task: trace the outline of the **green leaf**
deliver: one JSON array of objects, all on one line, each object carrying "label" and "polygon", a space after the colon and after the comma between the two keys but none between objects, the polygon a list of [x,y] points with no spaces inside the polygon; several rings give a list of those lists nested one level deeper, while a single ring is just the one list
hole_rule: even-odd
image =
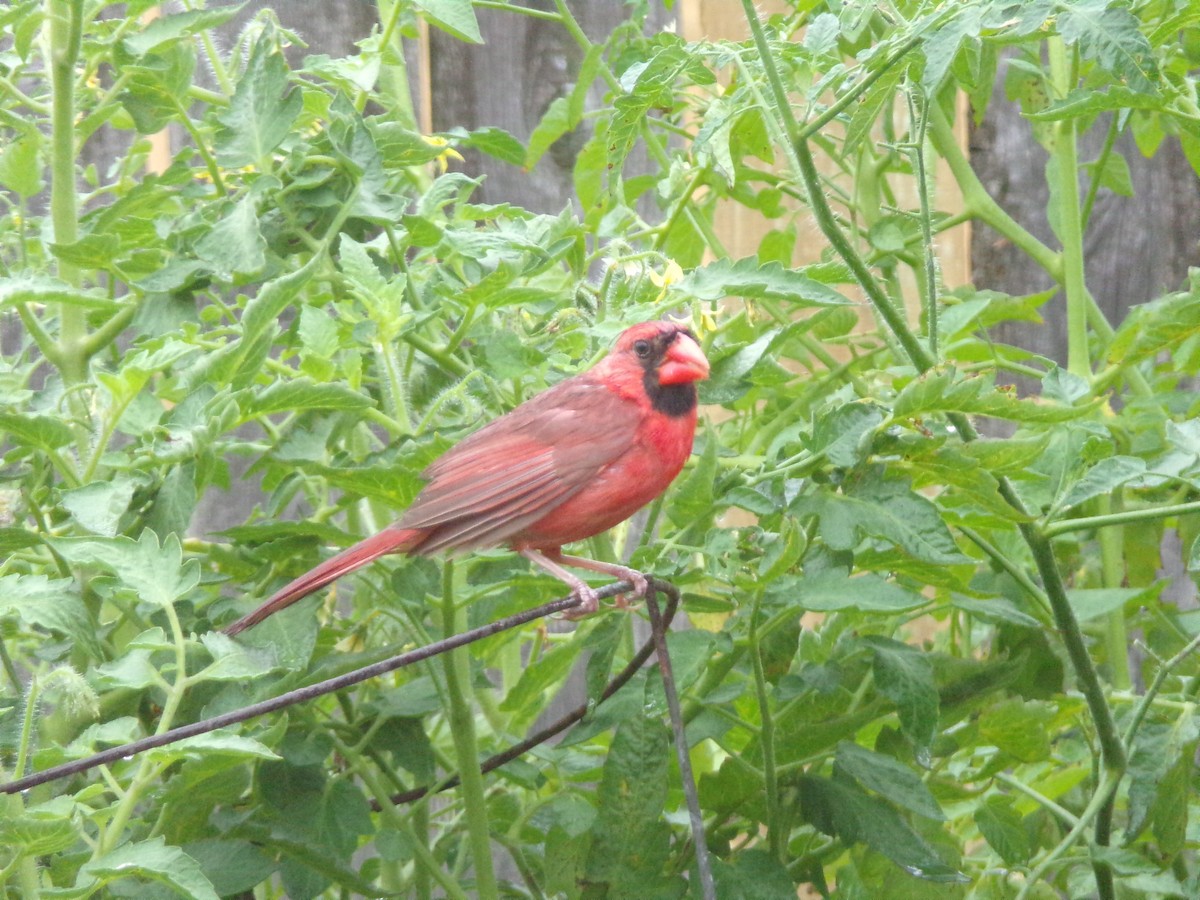
[{"label": "green leaf", "polygon": [[247,680],[259,677],[271,668],[276,661],[272,658],[268,658],[253,649],[218,632],[211,632],[201,637],[201,641],[214,659],[212,663],[199,672],[190,676],[194,679],[215,681],[230,680]]},{"label": "green leaf", "polygon": [[1021,866],[1028,862],[1032,853],[1031,841],[1021,816],[1008,798],[993,795],[977,808],[974,814],[974,822],[987,843],[1008,866]]},{"label": "green leaf", "polygon": [[1101,460],[1085,472],[1082,477],[1070,484],[1054,503],[1054,511],[1069,509],[1097,496],[1110,494],[1115,489],[1145,474],[1147,469],[1145,461],[1138,457],[1120,456],[1113,456]]},{"label": "green leaf", "polygon": [[[1167,352],[1171,353],[1200,333],[1200,293],[1193,291],[1168,295],[1132,309],[1118,328],[1109,346],[1106,358],[1112,364],[1133,365]],[[2,282],[0,282],[0,299],[2,295]]]},{"label": "green leaf", "polygon": [[145,649],[137,649],[126,653],[118,658],[95,668],[89,675],[91,681],[98,690],[107,691],[120,689],[138,691],[163,685],[163,681],[152,661],[152,651]]},{"label": "green leaf", "polygon": [[1164,99],[1158,94],[1149,94],[1119,85],[1111,85],[1102,90],[1087,88],[1079,88],[1071,91],[1064,97],[1051,103],[1043,109],[1026,113],[1026,118],[1040,122],[1049,122],[1075,118],[1089,118],[1106,112],[1139,109],[1161,109],[1164,105]]},{"label": "green leaf", "polygon": [[592,832],[592,846],[587,865],[588,880],[597,882],[628,881],[648,872],[658,873],[667,852],[668,833],[659,826],[667,795],[670,754],[667,728],[656,718],[639,713],[623,722],[617,730],[605,763],[601,782],[597,791],[598,813]]},{"label": "green leaf", "polygon": [[268,878],[277,868],[276,864],[249,840],[207,839],[182,845],[183,851],[196,860],[205,876],[210,880],[215,891],[222,897],[229,897],[247,892]]},{"label": "green leaf", "polygon": [[785,301],[800,307],[814,306],[818,307],[847,305],[851,302],[832,288],[797,271],[773,262],[761,266],[756,257],[749,257],[736,261],[723,259],[689,272],[672,287],[697,299],[713,301],[736,297]]},{"label": "green leaf", "polygon": [[72,429],[60,419],[36,415],[24,415],[13,413],[0,413],[0,433],[10,440],[39,450],[51,452],[72,442],[74,435]]},{"label": "green leaf", "polygon": [[471,131],[463,141],[463,146],[475,149],[515,166],[523,166],[527,155],[526,147],[513,135],[500,127],[490,126]]},{"label": "green leaf", "polygon": [[250,275],[261,272],[266,264],[266,242],[260,230],[254,198],[248,194],[233,206],[231,213],[213,225],[196,243],[195,250],[198,257],[206,262],[214,273],[224,280],[233,280],[236,275]]},{"label": "green leaf", "polygon": [[22,856],[42,856],[60,852],[72,846],[81,836],[75,823],[69,818],[34,813],[0,818],[0,845]]},{"label": "green leaf", "polygon": [[910,382],[898,395],[893,406],[893,414],[896,418],[919,417],[936,412],[956,412],[1031,423],[1054,423],[1082,417],[1096,402],[1078,407],[1054,405],[1018,397],[1013,393],[997,390],[988,379],[980,377],[963,377],[953,371],[936,369]]},{"label": "green leaf", "polygon": [[882,637],[869,636],[863,639],[874,652],[872,670],[876,689],[896,705],[902,730],[913,742],[922,754],[932,741],[937,729],[939,710],[939,696],[929,658],[908,645]]},{"label": "green leaf", "polygon": [[340,346],[337,323],[323,308],[306,305],[300,309],[300,318],[297,328],[297,334],[301,343],[301,366],[303,371],[321,381],[327,381],[334,373],[333,359]]},{"label": "green leaf", "polygon": [[797,516],[817,515],[821,537],[835,550],[853,550],[865,534],[891,541],[915,558],[935,564],[953,564],[966,562],[935,505],[916,493],[900,480],[885,478],[880,472],[873,472],[859,483],[846,486],[853,494],[838,494],[824,489],[801,497],[791,507]]},{"label": "green leaf", "polygon": [[203,874],[198,863],[179,848],[166,845],[162,836],[150,840],[129,842],[97,859],[86,862],[80,869],[77,884],[92,884],[97,888],[119,880],[132,877],[162,884],[181,894],[194,900],[220,900],[210,881]]},{"label": "green leaf", "polygon": [[370,398],[340,383],[316,384],[306,377],[299,377],[286,381],[277,381],[261,392],[244,398],[243,415],[246,420],[277,413],[314,409],[353,410],[367,408],[375,405]]},{"label": "green leaf", "polygon": [[144,520],[147,528],[159,534],[187,532],[197,504],[196,466],[189,462],[171,468],[163,478],[154,494],[151,506]]},{"label": "green leaf", "polygon": [[[560,684],[573,667],[582,649],[576,641],[555,645],[525,665],[518,681],[509,691],[499,707],[502,712],[528,712],[547,690]],[[531,720],[538,713],[535,709],[531,715],[526,717]]]},{"label": "green leaf", "polygon": [[844,139],[844,151],[847,156],[853,156],[858,150],[863,142],[869,138],[875,123],[884,109],[895,102],[897,89],[907,74],[907,67],[902,63],[896,63],[875,81],[862,96],[854,108]]},{"label": "green leaf", "polygon": [[86,234],[72,244],[51,244],[50,248],[57,259],[86,268],[111,269],[120,252],[120,239],[114,234]]},{"label": "green leaf", "polygon": [[1048,704],[1038,701],[1026,701],[1015,696],[985,710],[978,719],[981,739],[1022,762],[1033,763],[1048,759],[1051,751],[1049,724],[1055,712]]},{"label": "green leaf", "polygon": [[206,759],[210,757],[226,757],[242,760],[279,760],[279,756],[257,740],[224,731],[217,731],[184,739],[151,751],[151,755],[163,765],[179,759]]},{"label": "green leaf", "polygon": [[42,151],[42,142],[41,133],[35,128],[31,127],[22,130],[20,136],[8,141],[0,154],[0,185],[26,198],[39,194],[44,188],[43,176],[45,161]]},{"label": "green leaf", "polygon": [[713,499],[713,488],[717,476],[718,442],[710,436],[705,442],[699,459],[688,476],[672,488],[668,510],[669,518],[682,528],[711,522],[715,514]]},{"label": "green leaf", "polygon": [[1017,608],[1012,602],[1002,597],[994,597],[983,600],[978,600],[955,596],[952,601],[955,607],[960,608],[985,621],[997,623],[1006,622],[1024,628],[1039,628],[1043,625],[1039,620]]},{"label": "green leaf", "polygon": [[475,44],[482,44],[483,40],[471,0],[414,0],[414,6],[418,8],[429,22],[460,40]]},{"label": "green leaf", "polygon": [[1060,0],[1056,5],[1058,12],[1056,23],[1059,33],[1067,44],[1076,44],[1082,57],[1097,63],[1116,79],[1122,81],[1135,91],[1146,94],[1156,94],[1159,89],[1159,72],[1149,40],[1140,32],[1138,19],[1126,7],[1113,4],[1110,0]]},{"label": "green leaf", "polygon": [[304,105],[301,91],[289,86],[287,65],[282,54],[275,45],[275,36],[270,29],[265,29],[255,44],[245,71],[238,83],[228,109],[218,115],[218,119],[224,127],[216,137],[217,160],[225,168],[234,168],[259,164],[283,142]]},{"label": "green leaf", "polygon": [[0,278],[0,308],[31,304],[63,303],[74,306],[109,311],[117,309],[121,305],[99,289],[77,288],[49,275],[30,273],[20,273],[12,276]]},{"label": "green leaf", "polygon": [[936,821],[943,821],[945,816],[929,789],[917,774],[894,757],[875,752],[849,741],[843,741],[838,744],[835,759],[835,775],[846,775],[851,777],[863,787],[879,794],[896,805],[923,817]]},{"label": "green leaf", "polygon": [[615,194],[622,183],[620,177],[629,154],[636,142],[652,109],[671,108],[675,101],[673,88],[676,81],[689,67],[707,71],[697,60],[694,68],[692,59],[683,47],[679,38],[662,34],[657,44],[646,48],[646,55],[629,65],[621,74],[620,87],[623,93],[618,93],[613,102],[606,143],[603,171],[610,194]]},{"label": "green leaf", "polygon": [[936,93],[964,43],[970,39],[977,40],[981,32],[982,9],[974,4],[960,4],[957,8],[954,15],[934,30],[925,35],[922,42],[926,63],[921,82],[926,94],[930,96]]},{"label": "green leaf", "polygon": [[700,384],[700,403],[705,404],[724,404],[733,402],[741,397],[750,387],[747,377],[756,366],[766,358],[772,347],[784,332],[780,329],[765,330],[754,342],[713,360],[709,379]]},{"label": "green leaf", "polygon": [[104,654],[94,630],[94,625],[76,585],[72,579],[51,579],[42,574],[32,575],[9,574],[0,577],[0,616],[14,611],[26,627],[40,627],[69,637],[75,646],[81,649],[92,659],[99,659]]},{"label": "green leaf", "polygon": [[966,882],[966,878],[942,860],[931,846],[900,817],[894,809],[883,801],[866,794],[853,784],[804,775],[800,783],[800,800],[805,820],[824,833],[839,838],[848,844],[864,843],[912,875],[937,882]]},{"label": "green leaf", "polygon": [[824,453],[832,465],[848,468],[857,464],[870,452],[870,442],[865,438],[882,424],[884,419],[883,411],[872,403],[856,401],[832,409],[819,415],[814,423],[811,437],[806,444],[813,454]]},{"label": "green leaf", "polygon": [[16,527],[0,527],[0,553],[9,554],[15,551],[36,546],[42,542],[40,536],[28,529]]},{"label": "green leaf", "polygon": [[1189,818],[1189,800],[1192,795],[1193,761],[1196,747],[1194,742],[1187,745],[1168,769],[1159,783],[1151,810],[1151,828],[1162,854],[1168,858],[1174,857],[1186,847]]},{"label": "green leaf", "polygon": [[957,449],[979,463],[981,468],[997,476],[1008,474],[1020,475],[1045,454],[1050,438],[1049,432],[1027,438],[990,439],[963,445]]},{"label": "green leaf", "polygon": [[161,50],[140,58],[137,63],[123,66],[126,89],[118,96],[140,134],[151,134],[162,129],[177,118],[185,115],[182,104],[192,80],[195,64],[195,50],[190,42],[178,42],[163,46]]},{"label": "green leaf", "polygon": [[527,170],[532,169],[555,142],[579,124],[579,119],[573,112],[571,100],[566,97],[556,97],[547,108],[529,138],[523,165]]},{"label": "green leaf", "polygon": [[137,542],[123,535],[105,540],[91,539],[53,538],[49,541],[62,556],[73,563],[92,565],[116,574],[127,588],[141,601],[165,606],[171,604],[192,590],[199,582],[200,571],[197,560],[183,561],[179,538],[172,533],[160,546],[158,536],[147,528]]},{"label": "green leaf", "polygon": [[621,625],[613,620],[617,617],[611,617],[596,623],[587,636],[589,655],[586,661],[585,674],[586,696],[590,703],[599,703],[610,678],[616,653],[627,633]]},{"label": "green leaf", "polygon": [[136,487],[134,480],[127,477],[116,477],[112,481],[91,483],[62,493],[61,504],[79,524],[89,531],[107,537],[116,536],[121,518],[127,511]]},{"label": "green leaf", "polygon": [[[677,688],[681,694],[687,691],[702,675],[715,654],[716,638],[712,633],[698,629],[679,632],[671,631],[668,635],[668,645]],[[662,679],[650,678],[647,687],[645,709],[655,711],[665,716],[667,707]],[[792,637],[790,651],[785,649],[784,654],[788,660],[795,652],[796,641]],[[772,636],[787,632],[787,628],[779,628],[772,632]],[[770,651],[764,651],[764,656],[768,656]],[[787,644],[786,636],[782,643]]]},{"label": "green leaf", "polygon": [[1103,616],[1123,608],[1128,604],[1146,605],[1155,600],[1166,583],[1157,583],[1143,588],[1123,588],[1069,589],[1067,593],[1071,606],[1080,621],[1085,621]]},{"label": "green leaf", "polygon": [[1083,166],[1090,178],[1097,180],[1100,186],[1120,196],[1132,197],[1134,193],[1129,165],[1124,156],[1118,152],[1114,151],[1105,156],[1102,162],[1088,163]]},{"label": "green leaf", "polygon": [[731,862],[718,858],[713,858],[713,873],[718,895],[722,900],[791,900],[796,896],[796,886],[787,869],[766,849],[751,848],[738,853]]},{"label": "green leaf", "polygon": [[783,576],[768,588],[767,598],[772,604],[791,605],[810,611],[834,611],[844,609],[857,609],[867,612],[898,612],[916,608],[929,603],[928,598],[870,573],[862,573],[851,576],[844,570],[829,570],[810,576]]},{"label": "green leaf", "polygon": [[237,4],[156,17],[148,23],[141,32],[127,36],[122,42],[122,47],[133,56],[140,57],[182,37],[199,33],[219,26],[230,20],[245,6],[245,2]]}]

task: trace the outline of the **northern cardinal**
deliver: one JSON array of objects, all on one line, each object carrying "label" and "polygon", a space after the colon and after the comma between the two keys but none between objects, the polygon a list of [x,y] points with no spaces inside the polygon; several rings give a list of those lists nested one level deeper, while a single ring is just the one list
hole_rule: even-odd
[{"label": "northern cardinal", "polygon": [[463,440],[426,469],[428,483],[398,522],[327,560],[282,588],[254,611],[224,629],[226,635],[238,633],[359,567],[389,553],[429,554],[505,544],[565,582],[580,601],[580,612],[594,612],[599,604],[594,590],[562,566],[591,570],[631,582],[638,597],[647,590],[646,577],[627,567],[561,554],[562,545],[591,537],[620,523],[663,492],[680,471],[691,451],[697,417],[697,381],[707,378],[710,366],[693,334],[683,326],[666,320],[634,325],[619,336],[612,351],[591,370],[578,374],[535,396]]}]

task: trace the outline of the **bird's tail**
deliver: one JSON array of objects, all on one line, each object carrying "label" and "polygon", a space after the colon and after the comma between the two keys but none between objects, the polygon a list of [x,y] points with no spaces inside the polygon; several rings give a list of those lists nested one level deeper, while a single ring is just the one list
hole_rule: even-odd
[{"label": "bird's tail", "polygon": [[223,629],[225,634],[234,635],[260,622],[269,616],[331,583],[342,576],[384,555],[406,552],[419,545],[426,535],[423,530],[387,528],[328,559],[294,580],[279,590],[255,610]]}]

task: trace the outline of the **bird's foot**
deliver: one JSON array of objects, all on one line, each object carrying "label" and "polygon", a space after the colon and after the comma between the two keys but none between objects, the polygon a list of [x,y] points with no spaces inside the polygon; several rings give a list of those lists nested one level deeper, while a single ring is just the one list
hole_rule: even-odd
[{"label": "bird's foot", "polygon": [[635,601],[642,598],[648,593],[649,583],[645,575],[636,570],[624,567],[619,567],[623,571],[610,573],[622,580],[627,581],[633,586],[633,592],[628,594],[624,592],[614,595],[613,604],[616,608],[625,609],[629,607],[631,601]]},{"label": "bird's foot", "polygon": [[582,581],[580,581],[572,587],[571,596],[579,601],[578,605],[562,612],[562,618],[573,621],[584,618],[598,611],[599,607],[599,599],[597,591]]},{"label": "bird's foot", "polygon": [[633,592],[615,595],[614,605],[620,608],[628,607],[629,601],[643,598],[649,590],[649,581],[646,576],[637,570],[621,565],[564,555],[559,551],[545,553],[529,548],[522,548],[518,552],[561,580],[571,588],[571,596],[578,600],[578,605],[562,613],[563,618],[573,620],[595,613],[599,608],[599,598],[596,591],[576,576],[565,569],[564,565],[600,573],[630,584]]}]

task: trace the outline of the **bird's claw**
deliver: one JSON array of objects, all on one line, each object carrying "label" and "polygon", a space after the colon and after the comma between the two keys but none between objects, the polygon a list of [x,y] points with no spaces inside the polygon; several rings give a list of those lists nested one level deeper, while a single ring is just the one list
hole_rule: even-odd
[{"label": "bird's claw", "polygon": [[581,619],[598,611],[599,607],[599,598],[597,592],[585,583],[581,582],[574,586],[571,592],[571,596],[579,601],[578,605],[563,611],[562,618],[570,621]]},{"label": "bird's claw", "polygon": [[[578,605],[565,611],[562,615],[563,619],[572,620],[581,619],[598,611],[601,603],[597,591],[584,583],[580,583],[572,588],[571,596],[580,601]],[[642,598],[649,592],[649,580],[640,572],[631,569],[621,574],[621,579],[629,582],[632,586],[632,592],[623,592],[612,596],[613,606],[619,609],[629,608],[630,601]]]}]

